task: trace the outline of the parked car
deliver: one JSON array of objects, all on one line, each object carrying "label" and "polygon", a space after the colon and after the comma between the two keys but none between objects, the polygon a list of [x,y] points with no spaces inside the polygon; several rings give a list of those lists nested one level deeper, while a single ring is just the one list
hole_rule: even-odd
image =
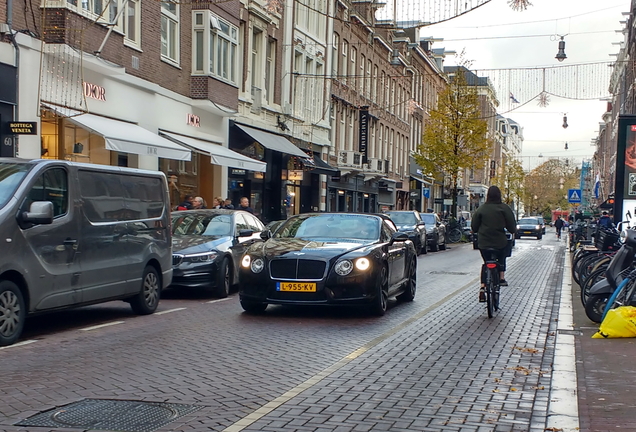
[{"label": "parked car", "polygon": [[431,251],[435,252],[439,250],[446,250],[446,225],[444,224],[436,213],[420,213],[420,217],[426,223],[427,239],[428,245]]},{"label": "parked car", "polygon": [[255,242],[262,242],[260,235],[266,228],[254,215],[240,210],[206,209],[198,210],[177,211],[172,213],[173,278],[171,287],[180,288],[194,288],[209,291],[222,298],[227,297],[232,286],[238,284],[238,272],[241,258],[246,249]]},{"label": "parked car", "polygon": [[421,218],[419,212],[410,210],[412,211],[388,211],[383,213],[390,217],[397,227],[398,231],[405,232],[413,243],[418,254],[427,253],[427,239],[426,224]]},{"label": "parked car", "polygon": [[285,219],[281,220],[278,220],[272,221],[266,224],[265,227],[268,231],[269,230],[272,234],[275,233],[279,226],[280,227],[285,221]]},{"label": "parked car", "polygon": [[533,217],[525,217],[518,220],[517,225],[517,231],[515,235],[517,239],[521,238],[523,236],[534,236],[539,240],[542,238],[545,227],[542,224],[542,218],[531,216]]},{"label": "parked car", "polygon": [[20,337],[27,315],[114,300],[126,300],[136,314],[152,314],[159,304],[161,290],[170,284],[172,278],[169,197],[166,177],[162,172],[68,162],[60,160],[0,158],[0,233],[5,240],[0,257],[0,346],[12,344]]},{"label": "parked car", "polygon": [[284,223],[271,238],[262,243],[250,246],[243,257],[240,268],[239,287],[240,302],[244,310],[251,313],[263,312],[269,304],[300,305],[365,305],[373,314],[382,315],[386,312],[389,297],[396,296],[401,301],[413,301],[416,291],[416,275],[417,257],[414,245],[406,233],[399,232],[389,217],[381,215],[341,213],[309,213],[293,216]]}]

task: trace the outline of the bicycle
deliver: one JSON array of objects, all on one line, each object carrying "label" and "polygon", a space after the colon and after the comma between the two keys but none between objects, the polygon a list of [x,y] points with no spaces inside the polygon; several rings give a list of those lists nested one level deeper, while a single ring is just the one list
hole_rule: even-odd
[{"label": "bicycle", "polygon": [[448,222],[447,226],[449,230],[447,233],[447,238],[449,243],[456,243],[462,240],[463,233],[460,224],[456,220],[452,220]]},{"label": "bicycle", "polygon": [[490,255],[490,256],[482,267],[482,273],[485,272],[485,284],[486,298],[488,318],[492,318],[495,312],[499,310],[500,289],[499,264],[497,257],[500,251],[496,249],[484,249],[482,250]]}]

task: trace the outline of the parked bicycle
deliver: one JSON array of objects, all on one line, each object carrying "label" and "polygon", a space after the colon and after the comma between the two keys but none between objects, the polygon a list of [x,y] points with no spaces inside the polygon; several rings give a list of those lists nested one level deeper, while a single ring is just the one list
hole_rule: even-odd
[{"label": "parked bicycle", "polygon": [[449,243],[456,243],[462,240],[463,233],[463,229],[458,221],[454,219],[452,219],[447,222],[447,239]]}]

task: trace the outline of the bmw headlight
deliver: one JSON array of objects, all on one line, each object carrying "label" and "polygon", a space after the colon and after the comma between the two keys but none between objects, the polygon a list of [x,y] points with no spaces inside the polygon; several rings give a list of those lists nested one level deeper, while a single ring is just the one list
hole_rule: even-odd
[{"label": "bmw headlight", "polygon": [[334,268],[335,272],[339,275],[341,276],[345,276],[349,274],[353,269],[353,265],[352,261],[348,260],[344,260],[337,262]]},{"label": "bmw headlight", "polygon": [[192,262],[204,262],[213,261],[218,255],[219,254],[215,251],[211,251],[209,252],[190,254],[188,254],[184,255],[184,260]]},{"label": "bmw headlight", "polygon": [[251,263],[251,268],[252,272],[256,273],[260,273],[263,270],[264,266],[264,260],[261,258],[255,258]]},{"label": "bmw headlight", "polygon": [[355,261],[355,266],[358,270],[365,271],[370,268],[370,261],[368,258],[362,257],[364,258],[360,258]]},{"label": "bmw headlight", "polygon": [[241,263],[242,267],[247,268],[249,268],[251,264],[251,257],[248,255],[246,255],[242,258]]}]

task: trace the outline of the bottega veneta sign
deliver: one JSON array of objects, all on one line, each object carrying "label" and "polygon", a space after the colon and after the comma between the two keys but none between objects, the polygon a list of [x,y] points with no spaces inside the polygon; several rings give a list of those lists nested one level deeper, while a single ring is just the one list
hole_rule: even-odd
[{"label": "bottega veneta sign", "polygon": [[9,133],[13,134],[30,135],[37,135],[37,122],[9,122],[8,125],[9,129]]}]

